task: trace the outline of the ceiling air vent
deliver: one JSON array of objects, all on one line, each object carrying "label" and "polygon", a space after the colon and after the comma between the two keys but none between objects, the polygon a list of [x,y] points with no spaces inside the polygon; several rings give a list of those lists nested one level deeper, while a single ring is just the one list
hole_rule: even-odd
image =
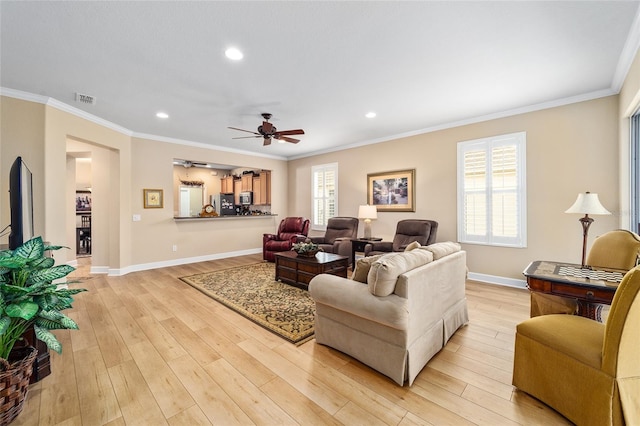
[{"label": "ceiling air vent", "polygon": [[96,98],[93,96],[76,92],[75,94],[75,98],[76,102],[78,102],[91,105],[95,105],[96,103]]}]

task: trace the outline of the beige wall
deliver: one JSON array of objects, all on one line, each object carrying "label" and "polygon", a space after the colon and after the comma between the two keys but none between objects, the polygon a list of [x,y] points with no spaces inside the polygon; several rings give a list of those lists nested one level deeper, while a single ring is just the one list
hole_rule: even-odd
[{"label": "beige wall", "polygon": [[[564,213],[581,191],[599,192],[601,202],[612,212],[613,216],[597,216],[590,232],[590,242],[599,234],[618,227],[619,205],[618,180],[618,102],[617,95],[605,98],[443,130],[337,152],[289,161],[289,192],[297,195],[289,200],[289,211],[311,217],[310,170],[313,165],[335,162],[339,163],[339,216],[357,216],[358,204],[366,204],[367,174],[402,169],[416,169],[416,213],[381,212],[372,224],[372,235],[392,239],[398,220],[409,218],[433,219],[439,222],[438,241],[457,240],[456,162],[457,142],[495,135],[525,131],[527,136],[528,247],[523,249],[502,248],[467,244],[469,270],[474,273],[517,279],[522,279],[522,271],[533,260],[581,261],[582,231],[577,216]],[[361,222],[360,236],[364,227]]]},{"label": "beige wall", "polygon": [[[38,212],[45,212],[45,175],[39,172],[44,169],[44,128],[45,106],[41,104],[0,96],[0,229],[11,223],[8,191],[9,187],[9,170],[17,156],[21,156],[33,174],[34,210]],[[37,236],[45,231],[45,214],[34,214],[34,230]],[[0,239],[0,244],[8,244],[8,234]]]},{"label": "beige wall", "polygon": [[[132,142],[134,162],[130,194],[133,214],[140,214],[142,221],[133,223],[132,236],[133,265],[137,265],[162,262],[170,263],[181,259],[249,252],[262,251],[262,234],[274,232],[280,220],[288,214],[286,210],[287,188],[287,168],[286,161],[258,157],[143,139],[134,138]],[[172,160],[178,158],[221,164],[242,165],[252,169],[272,169],[272,213],[277,214],[276,219],[267,217],[244,219],[231,218],[179,221],[174,220],[174,198],[178,195],[174,191],[174,176]],[[143,209],[143,188],[152,188],[163,189],[165,198],[163,209]],[[190,178],[201,171],[189,171]],[[172,251],[172,245],[177,245],[177,252]]]}]

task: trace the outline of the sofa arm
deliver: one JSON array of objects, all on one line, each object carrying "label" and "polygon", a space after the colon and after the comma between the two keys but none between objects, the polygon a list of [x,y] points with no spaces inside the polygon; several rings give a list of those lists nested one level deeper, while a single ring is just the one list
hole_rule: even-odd
[{"label": "sofa arm", "polygon": [[335,239],[333,245],[332,249],[334,254],[337,254],[351,258],[352,248],[351,238],[345,237],[340,237]]},{"label": "sofa arm", "polygon": [[373,242],[366,244],[364,252],[366,257],[370,252],[374,251],[387,252],[392,252],[393,250],[393,242],[381,241],[377,242]]},{"label": "sofa arm", "polygon": [[267,233],[263,234],[263,246],[266,242],[277,239],[275,234],[270,234]]},{"label": "sofa arm", "polygon": [[310,281],[308,290],[317,305],[325,305],[350,314],[356,316],[400,330],[406,330],[408,326],[408,317],[407,300],[394,294],[384,297],[378,297],[371,294],[366,284],[329,274],[319,274]]},{"label": "sofa arm", "polygon": [[304,242],[309,239],[308,238],[306,235],[300,234],[296,234],[298,235],[294,235],[291,239],[292,244]]}]

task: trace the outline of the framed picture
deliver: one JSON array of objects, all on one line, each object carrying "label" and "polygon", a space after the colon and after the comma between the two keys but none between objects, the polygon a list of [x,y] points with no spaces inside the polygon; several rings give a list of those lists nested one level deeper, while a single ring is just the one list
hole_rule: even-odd
[{"label": "framed picture", "polygon": [[367,195],[368,193],[368,204],[376,206],[379,212],[389,211],[408,212],[415,212],[415,169],[407,170],[368,174]]},{"label": "framed picture", "polygon": [[91,213],[91,191],[76,191],[76,196],[75,203],[76,213],[79,214],[87,213]]},{"label": "framed picture", "polygon": [[144,208],[163,208],[163,189],[143,189],[144,195]]}]

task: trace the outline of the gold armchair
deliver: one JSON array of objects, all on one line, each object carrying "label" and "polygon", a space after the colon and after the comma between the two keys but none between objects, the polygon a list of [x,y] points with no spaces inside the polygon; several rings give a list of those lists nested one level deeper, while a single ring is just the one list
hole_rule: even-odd
[{"label": "gold armchair", "polygon": [[519,324],[516,329],[513,381],[513,385],[547,404],[578,425],[640,425],[640,363],[638,359],[640,352],[640,265],[625,275],[614,297],[606,325],[580,316],[564,315],[545,315],[531,318]]}]

